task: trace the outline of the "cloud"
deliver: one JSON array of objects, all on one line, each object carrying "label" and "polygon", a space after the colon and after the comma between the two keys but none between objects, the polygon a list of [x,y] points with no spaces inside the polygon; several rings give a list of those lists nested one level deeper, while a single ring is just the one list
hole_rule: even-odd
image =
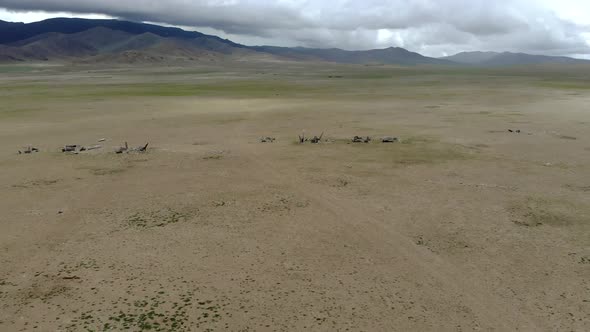
[{"label": "cloud", "polygon": [[0,7],[15,11],[71,12],[81,14],[102,14],[125,19],[154,22],[195,28],[220,34],[240,42],[258,44],[263,43],[288,46],[337,47],[348,49],[366,49],[380,47],[399,46],[435,56],[466,50],[486,50],[519,51],[543,54],[589,54],[590,15],[579,14],[585,10],[590,14],[590,6],[575,0],[331,0],[268,0],[101,0],[0,0]]}]

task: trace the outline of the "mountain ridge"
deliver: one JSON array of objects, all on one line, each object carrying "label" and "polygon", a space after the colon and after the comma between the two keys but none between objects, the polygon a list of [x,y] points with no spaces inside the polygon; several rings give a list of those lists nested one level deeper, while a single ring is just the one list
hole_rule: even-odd
[{"label": "mountain ridge", "polygon": [[551,56],[530,54],[519,52],[497,52],[489,51],[485,52],[479,51],[473,52],[461,52],[454,55],[440,58],[462,64],[481,66],[505,66],[524,65],[547,64],[590,64],[590,60],[578,59],[562,56]]},{"label": "mountain ridge", "polygon": [[[434,58],[426,57],[418,53],[397,47],[391,47],[383,49],[376,49],[364,51],[348,51],[336,48],[324,49],[297,47],[290,48],[288,47],[264,46],[253,46],[252,49],[277,55],[295,58],[299,60],[317,60],[333,62],[357,64],[383,63],[390,64],[408,64],[412,65],[419,64],[444,64],[451,65],[453,62]],[[395,62],[387,61],[394,58]]]},{"label": "mountain ridge", "polygon": [[354,64],[440,65],[500,66],[526,64],[553,63],[590,63],[589,61],[563,57],[551,57],[521,53],[477,52],[462,52],[452,56],[440,58],[429,57],[398,47],[393,47],[360,51],[351,51],[334,48],[325,49],[317,48],[265,46],[246,46],[217,36],[204,34],[196,31],[187,31],[174,27],[167,27],[151,24],[110,19],[54,18],[29,24],[0,21],[0,61],[6,62],[25,61],[108,61],[115,62],[119,59],[133,58],[135,62],[148,58],[149,62],[170,60],[179,61],[213,61],[221,59],[267,59],[297,61],[317,61]]},{"label": "mountain ridge", "polygon": [[[117,35],[114,31],[120,31],[134,36],[149,33],[168,40],[169,49],[150,49],[151,54],[146,58],[166,60],[168,53],[185,55],[184,60],[198,58],[200,54],[207,53],[214,58],[232,58],[249,57],[270,58],[294,61],[304,61],[309,60],[358,64],[374,63],[411,65],[424,64],[453,64],[448,61],[424,56],[401,48],[391,48],[379,50],[359,51],[347,51],[339,49],[285,48],[270,46],[245,46],[226,39],[193,31],[187,31],[177,28],[160,26],[151,24],[114,20],[99,20],[72,18],[55,18],[32,23],[12,23],[0,24],[0,58],[9,61],[49,61],[54,60],[59,61],[84,60],[75,57],[87,57],[105,59],[118,59],[117,53],[134,51],[138,53],[148,52],[142,43],[135,44],[136,48],[130,47],[122,48],[115,46],[125,42],[114,37],[106,47],[96,47],[97,40],[102,38],[101,34]],[[103,32],[93,34],[81,41],[75,35],[92,30]],[[135,58],[142,58],[141,54]],[[128,46],[134,43],[128,42]],[[31,44],[37,43],[43,46]]]}]

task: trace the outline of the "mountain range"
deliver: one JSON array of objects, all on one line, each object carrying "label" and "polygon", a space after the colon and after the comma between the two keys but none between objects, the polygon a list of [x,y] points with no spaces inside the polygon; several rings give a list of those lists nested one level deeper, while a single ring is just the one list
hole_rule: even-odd
[{"label": "mountain range", "polygon": [[193,31],[187,31],[177,28],[141,23],[116,20],[96,20],[72,18],[55,18],[29,24],[0,21],[0,62],[47,61],[137,63],[204,61],[216,61],[228,59],[243,61],[255,60],[274,61],[319,61],[354,64],[442,65],[501,66],[553,63],[565,64],[590,63],[590,61],[563,57],[553,57],[520,53],[476,52],[465,52],[442,58],[432,58],[401,48],[391,48],[360,51],[348,51],[340,49],[326,49],[295,47],[246,46],[222,38]]},{"label": "mountain range", "polygon": [[559,64],[581,64],[585,63],[590,64],[590,61],[561,56],[551,56],[535,55],[523,53],[499,52],[463,52],[455,55],[441,58],[457,63],[462,64],[482,66],[499,66],[522,65],[542,64],[546,63]]}]

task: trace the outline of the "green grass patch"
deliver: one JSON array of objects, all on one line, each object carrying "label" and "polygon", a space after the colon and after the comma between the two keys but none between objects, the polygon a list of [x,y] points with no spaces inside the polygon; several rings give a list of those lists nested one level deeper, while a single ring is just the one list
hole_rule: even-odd
[{"label": "green grass patch", "polygon": [[313,85],[315,84],[265,80],[247,80],[245,81],[224,81],[201,83],[144,83],[122,84],[87,84],[54,86],[47,84],[34,84],[2,86],[0,96],[7,98],[25,97],[30,98],[60,98],[71,99],[139,97],[186,97],[190,96],[219,97],[238,97],[265,98],[279,96],[287,96],[291,97],[316,95],[332,91],[336,87]]},{"label": "green grass patch", "polygon": [[[381,97],[409,100],[447,100],[476,95],[489,96],[496,92],[511,89],[537,87],[578,90],[590,89],[590,81],[585,78],[586,70],[542,70],[538,68],[486,69],[446,67],[341,66],[331,65],[327,66],[302,65],[293,67],[259,68],[219,67],[189,68],[183,70],[176,68],[130,69],[126,71],[79,69],[67,71],[62,67],[56,68],[33,66],[0,66],[0,72],[24,72],[17,80],[6,80],[0,87],[0,97],[5,105],[18,105],[25,101],[65,100],[69,101],[141,97],[209,97],[238,98],[312,98],[370,100]],[[43,77],[36,73],[26,74],[35,69],[43,72]],[[99,73],[109,78],[95,77]],[[53,81],[47,79],[52,72]]]},{"label": "green grass patch", "polygon": [[111,312],[98,310],[83,311],[68,324],[61,327],[66,331],[159,331],[178,332],[200,330],[204,331],[213,330],[204,327],[216,326],[225,315],[222,305],[214,301],[197,299],[193,290],[176,296],[168,295],[163,290],[152,295],[134,299],[120,298],[113,303],[115,308],[120,307],[119,311],[113,308]]},{"label": "green grass patch", "polygon": [[0,116],[6,117],[9,118],[14,117],[29,116],[33,115],[42,110],[41,108],[27,108],[17,107],[13,108],[3,107],[1,108],[0,109]]},{"label": "green grass patch", "polygon": [[25,73],[34,71],[39,70],[39,67],[34,66],[22,65],[0,65],[0,73]]},{"label": "green grass patch", "polygon": [[571,90],[590,90],[590,80],[571,79],[573,80],[544,80],[539,82],[538,81],[536,85],[540,87],[556,89]]}]

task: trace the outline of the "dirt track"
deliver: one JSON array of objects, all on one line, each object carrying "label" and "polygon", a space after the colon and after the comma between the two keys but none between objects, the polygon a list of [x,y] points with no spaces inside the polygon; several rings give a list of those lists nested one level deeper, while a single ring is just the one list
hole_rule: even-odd
[{"label": "dirt track", "polygon": [[[454,87],[460,94],[419,99],[389,97],[348,99],[344,96],[292,98],[150,97],[18,100],[19,107],[39,110],[21,116],[7,115],[0,123],[0,210],[0,330],[148,330],[241,330],[462,331],[476,330],[521,331],[589,330],[590,326],[590,207],[589,188],[590,143],[588,95],[556,90],[515,89],[493,86],[487,96],[466,83]],[[81,155],[64,155],[56,150],[65,143],[95,144],[102,137],[107,138],[104,149]],[[351,135],[393,135],[402,136],[400,144],[348,144]],[[136,146],[149,141],[152,148],[145,154],[116,155],[112,151],[125,140]],[[328,142],[316,145],[294,143],[302,128],[309,136],[325,130]],[[42,149],[39,154],[15,155],[15,148],[31,143]],[[263,134],[277,137],[277,143],[263,144],[257,141]],[[522,134],[508,133],[507,128],[522,129]]]}]

